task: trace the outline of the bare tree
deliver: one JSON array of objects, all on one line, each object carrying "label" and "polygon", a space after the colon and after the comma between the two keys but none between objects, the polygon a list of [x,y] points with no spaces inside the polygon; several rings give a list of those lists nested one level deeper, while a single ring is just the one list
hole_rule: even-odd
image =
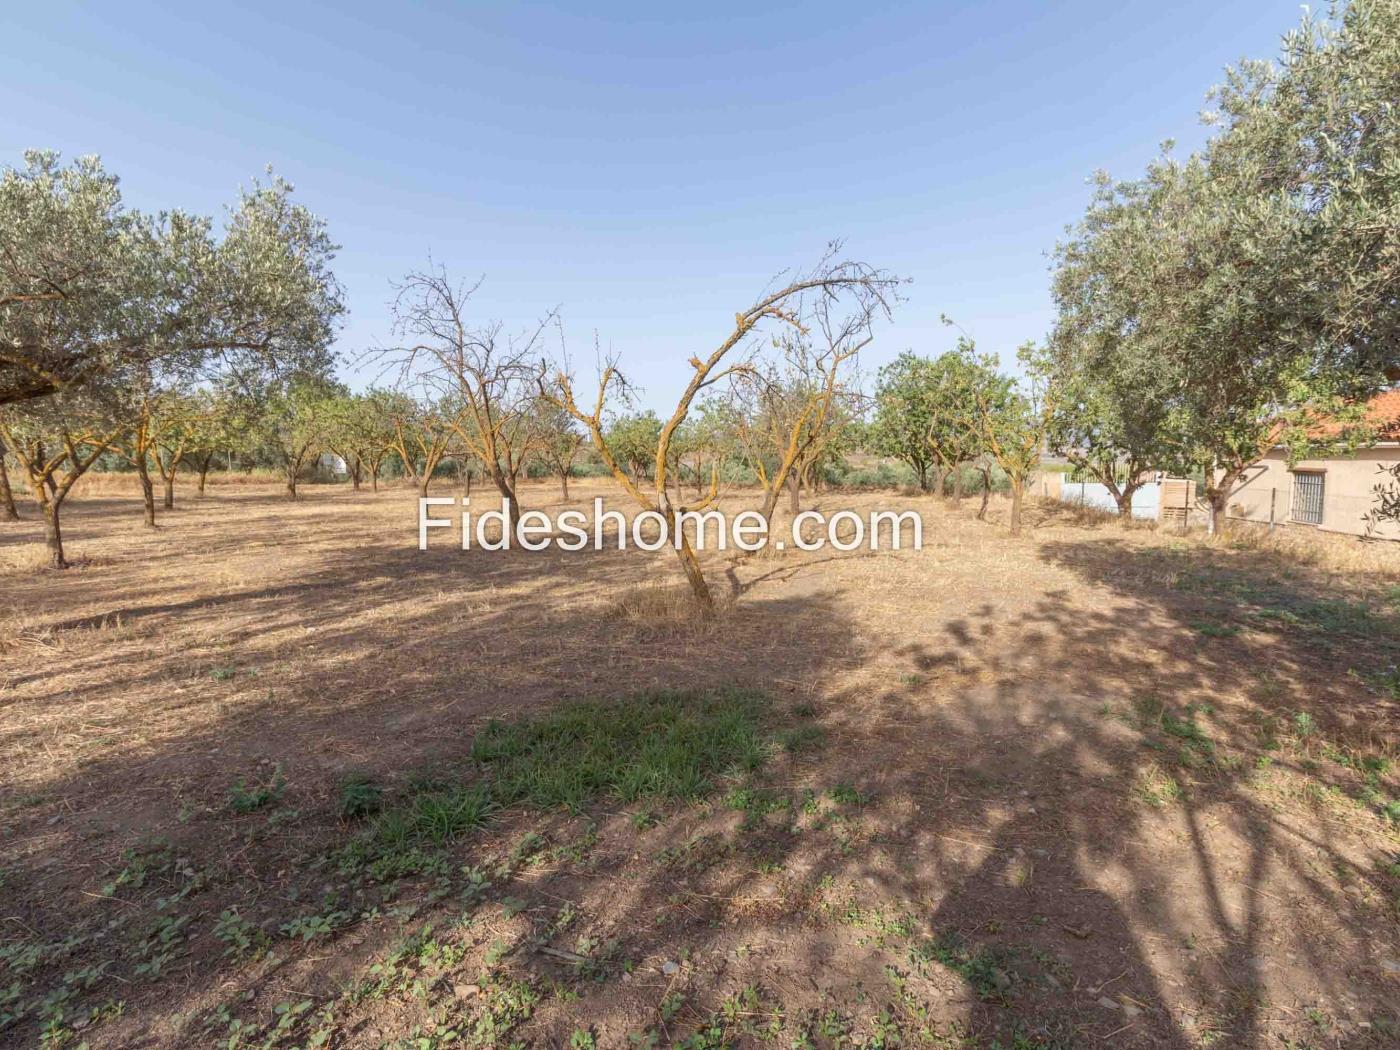
[{"label": "bare tree", "polygon": [[880,314],[888,315],[888,304],[884,296],[856,297],[853,309],[833,313],[833,306],[840,307],[842,302],[822,295],[813,306],[811,324],[788,331],[781,340],[783,362],[765,371],[748,372],[737,386],[746,402],[739,416],[739,438],[765,492],[761,514],[770,521],[784,487],[788,490],[790,510],[797,513],[800,487],[849,417],[842,403],[854,397],[854,368],[859,352],[871,342],[873,323]]},{"label": "bare tree", "polygon": [[899,280],[864,263],[837,259],[841,245],[832,243],[815,268],[778,286],[778,277],[751,307],[736,313],[731,333],[705,357],[696,356],[688,359],[693,372],[670,417],[662,425],[654,456],[655,470],[649,485],[629,472],[609,444],[605,431],[605,417],[610,397],[626,396],[628,385],[615,360],[602,361],[593,405],[587,410],[578,403],[573,378],[564,362],[548,383],[541,377],[541,394],[586,426],[598,453],[616,481],[643,510],[661,514],[670,524],[672,541],[697,603],[708,614],[715,605],[696,553],[682,527],[682,515],[705,510],[718,499],[719,473],[714,468],[708,492],[689,505],[677,503],[669,483],[672,463],[671,444],[698,396],[722,381],[755,374],[763,331],[772,324],[783,330],[807,333],[814,316],[830,315],[834,305],[843,301],[855,303],[855,315],[870,317],[889,308]]},{"label": "bare tree", "polygon": [[417,486],[420,497],[427,496],[432,476],[438,466],[448,454],[452,436],[448,416],[437,405],[417,401],[405,395],[394,397],[389,409],[389,449],[397,453],[406,474]]},{"label": "bare tree", "polygon": [[470,301],[481,282],[469,286],[452,282],[443,266],[409,274],[397,287],[393,307],[395,335],[403,345],[376,352],[393,360],[404,378],[433,390],[455,407],[445,420],[463,447],[479,460],[506,503],[509,528],[513,529],[519,517],[518,478],[537,438],[532,416],[539,341],[557,314],[550,310],[532,330],[516,337],[505,332],[503,322],[473,323],[468,316]]}]

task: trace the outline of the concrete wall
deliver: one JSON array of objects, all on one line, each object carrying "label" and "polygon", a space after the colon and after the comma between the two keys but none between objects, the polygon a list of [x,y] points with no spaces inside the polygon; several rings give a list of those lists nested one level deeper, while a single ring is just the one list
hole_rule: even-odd
[{"label": "concrete wall", "polygon": [[[1357,535],[1366,535],[1365,514],[1375,507],[1374,486],[1385,479],[1381,469],[1400,461],[1400,447],[1383,446],[1360,451],[1353,456],[1301,461],[1290,468],[1283,450],[1274,450],[1247,472],[1246,478],[1230,496],[1229,517],[1259,522]],[[1324,474],[1323,519],[1319,526],[1291,522],[1294,471],[1318,471]],[[1388,523],[1378,528],[1374,536],[1400,540],[1400,528]]]}]

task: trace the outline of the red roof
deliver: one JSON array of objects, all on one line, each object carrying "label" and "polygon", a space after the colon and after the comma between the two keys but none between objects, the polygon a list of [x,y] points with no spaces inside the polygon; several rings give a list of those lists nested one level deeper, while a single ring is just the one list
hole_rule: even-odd
[{"label": "red roof", "polygon": [[[1365,413],[1366,424],[1375,429],[1375,442],[1400,441],[1400,385],[1377,394],[1367,402]],[[1311,435],[1318,438],[1336,435],[1343,426],[1334,420],[1323,419],[1311,429]]]},{"label": "red roof", "polygon": [[1388,441],[1400,440],[1400,387],[1387,390],[1373,397],[1367,404],[1366,417],[1369,424],[1377,428],[1377,440]]}]

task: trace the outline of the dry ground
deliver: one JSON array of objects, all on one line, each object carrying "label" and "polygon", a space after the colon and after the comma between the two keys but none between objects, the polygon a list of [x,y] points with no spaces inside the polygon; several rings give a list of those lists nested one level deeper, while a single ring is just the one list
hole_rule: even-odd
[{"label": "dry ground", "polygon": [[[1307,559],[1254,542],[1215,545],[1034,506],[1025,537],[927,498],[826,494],[819,506],[912,505],[926,520],[924,551],[706,559],[727,607],[712,624],[689,616],[667,553],[461,553],[442,532],[417,553],[413,494],[311,487],[296,505],[255,486],[218,486],[144,530],[133,497],[93,494],[70,506],[67,542],[84,564],[63,574],[29,568],[35,523],[0,528],[0,1044],[103,1047],[378,1046],[1391,1046],[1400,1030],[1400,798],[1395,758],[1400,551],[1353,548]],[[541,719],[571,700],[735,688],[757,695],[767,759],[692,802],[593,800],[574,813],[512,804],[425,843],[355,855],[386,818],[345,813],[347,778],[367,783],[364,808],[395,811],[489,775],[470,748],[488,719]],[[526,506],[559,508],[552,487],[529,488]],[[576,485],[576,504],[610,488]]]}]

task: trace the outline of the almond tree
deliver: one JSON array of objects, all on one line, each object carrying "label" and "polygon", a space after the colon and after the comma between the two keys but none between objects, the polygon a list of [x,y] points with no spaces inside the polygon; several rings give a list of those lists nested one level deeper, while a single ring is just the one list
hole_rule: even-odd
[{"label": "almond tree", "polygon": [[326,440],[329,448],[346,462],[354,490],[359,490],[364,474],[368,472],[372,487],[376,491],[381,464],[400,436],[394,427],[396,396],[390,392],[372,389],[363,394],[347,394],[335,399],[331,409],[331,418]]},{"label": "almond tree", "polygon": [[197,493],[201,498],[205,495],[208,475],[216,456],[221,452],[230,455],[237,448],[248,446],[253,426],[245,407],[226,389],[206,390],[195,393],[186,419],[187,441],[187,454],[197,475]]},{"label": "almond tree", "polygon": [[[974,394],[982,440],[987,453],[1007,475],[1011,493],[1010,530],[1013,535],[1020,533],[1025,484],[1039,464],[1048,420],[1054,408],[1054,393],[1035,381],[1033,371],[1029,392],[1018,391],[1016,382],[1007,376],[997,376],[995,382],[980,386]],[[1029,370],[1034,358],[1034,344],[1028,343],[1018,349],[1018,357]]]},{"label": "almond tree", "polygon": [[325,445],[325,438],[331,424],[335,399],[343,390],[326,380],[313,377],[295,377],[268,391],[262,402],[259,425],[264,446],[277,461],[283,473],[287,498],[295,501],[298,497],[298,481],[303,470]]},{"label": "almond tree", "polygon": [[762,294],[754,304],[736,314],[730,334],[705,356],[690,358],[691,375],[670,416],[663,422],[652,458],[656,468],[649,484],[633,475],[607,439],[606,420],[610,400],[625,396],[629,385],[613,359],[602,363],[592,404],[580,404],[567,363],[561,364],[550,380],[540,379],[544,397],[567,411],[588,429],[593,445],[617,483],[643,510],[658,513],[669,523],[673,545],[697,603],[706,614],[713,612],[714,600],[695,551],[682,526],[682,515],[707,509],[718,498],[719,472],[713,469],[708,493],[690,505],[674,502],[669,483],[672,460],[669,449],[678,429],[685,423],[697,398],[720,382],[755,372],[757,352],[772,342],[773,329],[803,331],[809,328],[815,303],[831,305],[845,300],[859,313],[871,314],[886,308],[897,292],[898,280],[863,263],[838,259],[839,245],[833,244],[814,269]]},{"label": "almond tree", "polygon": [[841,302],[822,296],[816,300],[807,323],[780,337],[781,359],[764,368],[745,371],[737,385],[747,404],[740,415],[739,439],[765,493],[760,513],[769,523],[783,490],[788,490],[791,511],[797,512],[801,483],[850,417],[842,405],[855,397],[854,378],[858,353],[873,340],[872,325],[878,313],[888,313],[887,303],[880,297],[856,298],[854,311],[833,313],[833,304],[840,310]]},{"label": "almond tree", "polygon": [[417,400],[405,394],[396,394],[387,402],[389,449],[397,454],[405,473],[416,486],[420,497],[427,496],[432,477],[438,466],[449,454],[453,435],[451,420],[453,412],[427,400]]},{"label": "almond tree", "polygon": [[583,448],[584,435],[578,428],[571,414],[540,398],[534,408],[535,417],[534,428],[538,436],[539,457],[560,481],[562,498],[566,501],[569,497],[569,478],[574,464]]},{"label": "almond tree", "polygon": [[476,323],[467,315],[471,299],[481,282],[469,286],[452,282],[443,266],[410,273],[397,288],[393,304],[394,332],[402,345],[377,352],[397,366],[404,380],[430,390],[453,408],[444,418],[459,444],[481,463],[505,502],[509,528],[513,528],[519,517],[518,477],[536,448],[533,409],[539,345],[546,328],[556,319],[552,310],[535,327],[518,336],[507,333],[502,321]]}]

